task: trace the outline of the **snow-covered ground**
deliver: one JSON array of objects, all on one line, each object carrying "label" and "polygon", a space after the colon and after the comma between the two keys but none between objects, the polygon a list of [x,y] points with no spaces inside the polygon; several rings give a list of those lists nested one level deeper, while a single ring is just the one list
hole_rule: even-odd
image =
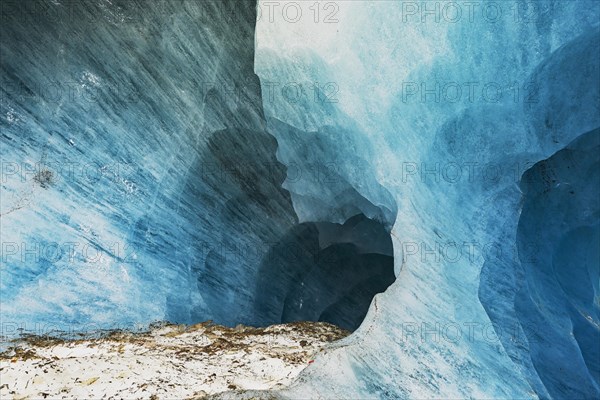
[{"label": "snow-covered ground", "polygon": [[204,323],[191,326],[169,325],[153,329],[146,333],[115,332],[103,338],[67,341],[37,337],[14,343],[13,347],[0,355],[0,398],[5,399],[73,399],[166,399],[200,397],[226,391],[280,389],[290,384],[302,370],[310,366],[316,354],[323,350],[328,343],[345,336],[349,333],[327,323],[302,322],[259,328],[242,327],[230,328]]}]

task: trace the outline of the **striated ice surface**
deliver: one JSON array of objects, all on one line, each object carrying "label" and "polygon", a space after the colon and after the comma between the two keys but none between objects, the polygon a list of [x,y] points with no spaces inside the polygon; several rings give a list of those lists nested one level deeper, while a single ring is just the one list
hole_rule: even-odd
[{"label": "striated ice surface", "polygon": [[357,331],[318,357],[281,396],[292,398],[538,398],[575,399],[600,397],[600,167],[600,4],[594,1],[422,2],[391,1],[293,2],[239,1],[68,1],[3,2],[0,29],[1,280],[2,336],[12,337],[23,331],[38,333],[146,326],[157,319],[187,324],[212,319],[221,324],[265,325],[305,319],[327,321]]},{"label": "striated ice surface", "polygon": [[2,283],[2,316],[7,336],[21,329],[45,333],[54,329],[77,331],[96,328],[132,328],[157,320],[195,322],[210,319],[229,324],[251,321],[253,276],[259,256],[297,220],[288,195],[280,186],[286,170],[275,158],[276,140],[264,131],[259,81],[253,71],[256,2],[218,2],[174,1],[142,3],[102,0],[89,2],[8,2],[3,9],[1,32],[2,100],[0,118],[2,129]]}]

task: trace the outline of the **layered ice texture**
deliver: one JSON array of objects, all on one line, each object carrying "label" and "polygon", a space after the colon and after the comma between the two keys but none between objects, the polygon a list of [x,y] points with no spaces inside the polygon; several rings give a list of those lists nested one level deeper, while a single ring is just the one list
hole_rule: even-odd
[{"label": "layered ice texture", "polygon": [[2,128],[1,275],[3,335],[25,330],[113,328],[165,319],[180,323],[212,319],[223,324],[267,324],[301,319],[328,320],[357,331],[315,361],[282,396],[294,398],[598,398],[600,394],[599,244],[600,4],[586,1],[452,2],[258,2],[153,2],[99,1],[81,3],[37,2],[3,5],[0,38],[2,85],[0,123]]}]

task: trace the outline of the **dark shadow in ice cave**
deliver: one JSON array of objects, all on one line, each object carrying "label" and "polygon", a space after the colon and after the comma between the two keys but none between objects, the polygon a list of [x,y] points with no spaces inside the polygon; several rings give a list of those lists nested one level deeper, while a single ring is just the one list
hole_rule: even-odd
[{"label": "dark shadow in ice cave", "polygon": [[348,219],[343,225],[325,222],[300,224],[295,226],[277,243],[273,245],[261,265],[257,285],[256,310],[261,324],[282,323],[297,321],[322,321],[331,323],[351,331],[359,327],[367,312],[371,301],[376,294],[384,291],[395,281],[392,243],[389,233],[380,222],[360,214]]},{"label": "dark shadow in ice cave", "polygon": [[[196,275],[197,289],[207,307],[193,312],[190,319],[198,322],[209,318],[218,323],[232,326],[238,324],[260,326],[297,321],[325,321],[349,330],[356,330],[363,321],[374,295],[384,291],[395,281],[392,243],[389,231],[391,224],[385,213],[362,196],[341,176],[336,180],[344,190],[343,204],[331,208],[318,217],[320,221],[299,223],[289,192],[282,187],[288,169],[275,156],[278,144],[275,138],[264,131],[240,128],[230,128],[215,132],[209,137],[207,149],[199,158],[199,163],[190,169],[190,180],[184,192],[187,204],[203,204],[188,218],[198,221],[196,234],[198,246],[197,256],[190,261],[192,273]],[[340,213],[344,215],[344,224],[325,222],[331,212],[338,221]],[[212,238],[212,243],[204,243],[203,236]]]}]

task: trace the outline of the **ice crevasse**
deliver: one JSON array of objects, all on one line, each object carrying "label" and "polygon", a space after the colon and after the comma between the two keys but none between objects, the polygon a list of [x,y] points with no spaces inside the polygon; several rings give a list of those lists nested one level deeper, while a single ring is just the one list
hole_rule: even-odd
[{"label": "ice crevasse", "polygon": [[[478,2],[470,14],[459,1],[463,14],[443,14],[449,3],[437,2],[432,14],[423,11],[423,2],[349,1],[298,5],[303,12],[281,15],[263,1],[133,3],[100,1],[71,5],[43,1],[42,11],[32,1],[7,10],[0,30],[2,86],[0,122],[2,129],[2,264],[1,275],[3,336],[31,330],[129,327],[158,320],[192,323],[209,319],[232,326],[238,323],[263,325],[305,318],[326,318],[357,330],[314,361],[291,387],[275,394],[284,398],[598,398],[600,394],[599,182],[600,136],[600,4],[593,1],[558,1]],[[377,293],[362,322],[347,313],[353,300],[332,281]],[[393,278],[383,272],[345,281],[343,275],[348,250],[379,272],[392,262]],[[336,259],[326,274],[317,275],[312,249]],[[304,301],[319,292],[328,303]],[[338,236],[349,242],[328,246]]]}]

